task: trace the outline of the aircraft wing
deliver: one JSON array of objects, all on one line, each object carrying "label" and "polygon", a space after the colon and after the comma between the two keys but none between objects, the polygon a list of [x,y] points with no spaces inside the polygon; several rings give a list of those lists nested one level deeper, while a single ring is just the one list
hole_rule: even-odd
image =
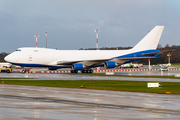
[{"label": "aircraft wing", "polygon": [[90,65],[102,64],[102,62],[103,62],[111,60],[112,59],[97,59],[99,60],[95,59],[97,60],[84,60],[70,61],[66,60],[68,61],[64,60],[65,61],[57,61],[57,65],[73,65],[75,63],[81,63],[85,65],[92,66]]},{"label": "aircraft wing", "polygon": [[75,63],[82,62],[80,61],[59,61],[58,60],[57,65],[71,65]]}]

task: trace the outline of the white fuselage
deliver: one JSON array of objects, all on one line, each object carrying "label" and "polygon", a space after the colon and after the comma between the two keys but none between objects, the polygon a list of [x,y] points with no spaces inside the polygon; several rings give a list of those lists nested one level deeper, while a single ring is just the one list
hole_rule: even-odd
[{"label": "white fuselage", "polygon": [[43,48],[30,48],[26,47],[28,48],[20,48],[14,52],[9,56],[5,57],[6,61],[8,61],[12,63],[17,63],[34,64],[49,65],[56,66],[60,66],[62,65],[57,65],[57,62],[62,62],[81,61],[98,60],[109,59],[131,53],[136,51],[128,50],[59,50]]}]

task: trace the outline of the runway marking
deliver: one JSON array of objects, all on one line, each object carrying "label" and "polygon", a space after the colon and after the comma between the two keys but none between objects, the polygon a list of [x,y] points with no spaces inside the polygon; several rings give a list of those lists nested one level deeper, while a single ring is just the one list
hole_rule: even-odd
[{"label": "runway marking", "polygon": [[68,100],[58,99],[53,98],[49,98],[33,97],[20,96],[14,95],[10,95],[0,94],[0,97],[3,98],[18,99],[25,100],[29,100],[43,102],[59,103],[66,104],[77,105],[84,106],[100,108],[115,109],[131,110],[144,112],[148,112],[164,114],[179,115],[180,115],[180,111],[179,110],[175,110],[161,109],[149,108],[133,106],[122,105],[110,104],[95,103],[89,102],[84,102]]}]

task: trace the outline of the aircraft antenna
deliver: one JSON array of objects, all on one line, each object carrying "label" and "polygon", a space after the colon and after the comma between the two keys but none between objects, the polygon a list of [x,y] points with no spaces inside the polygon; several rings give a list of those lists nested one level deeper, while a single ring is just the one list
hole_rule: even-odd
[{"label": "aircraft antenna", "polygon": [[95,30],[96,34],[96,50],[98,50],[98,32],[99,32],[101,31],[97,29]]}]

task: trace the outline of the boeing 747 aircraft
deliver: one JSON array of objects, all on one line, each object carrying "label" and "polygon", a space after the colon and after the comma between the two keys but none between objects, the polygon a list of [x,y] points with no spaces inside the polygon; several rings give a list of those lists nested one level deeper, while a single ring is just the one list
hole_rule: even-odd
[{"label": "boeing 747 aircraft", "polygon": [[155,58],[159,57],[162,53],[158,50],[156,49],[160,39],[164,26],[155,26],[152,31],[147,34],[137,45],[131,49],[127,50],[59,50],[44,48],[28,47],[18,48],[17,50],[5,57],[5,61],[6,61],[12,64],[24,67],[48,67],[50,71],[51,70],[55,70],[59,68],[72,68],[70,73],[77,73],[79,69],[80,70],[84,73],[91,73],[93,72],[91,68],[96,67],[100,67],[104,66],[106,68],[115,68],[115,67],[128,62],[138,60],[145,58]]}]

